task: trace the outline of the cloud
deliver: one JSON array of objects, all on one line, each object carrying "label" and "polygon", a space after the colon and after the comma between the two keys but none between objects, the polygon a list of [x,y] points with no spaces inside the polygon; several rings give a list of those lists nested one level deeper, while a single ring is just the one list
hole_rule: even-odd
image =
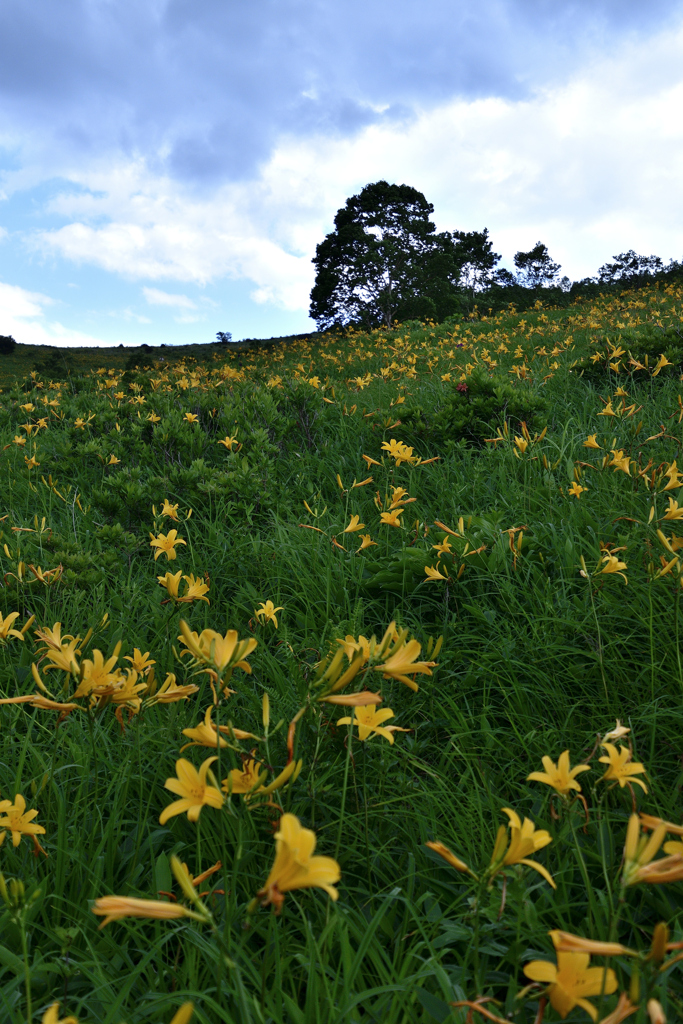
[{"label": "cloud", "polygon": [[26,290],[18,286],[0,282],[0,333],[13,336],[17,342],[24,344],[72,347],[110,346],[115,343],[100,339],[79,331],[66,327],[56,320],[46,321],[43,307],[52,305],[53,301],[50,297]]},{"label": "cloud", "polygon": [[[667,257],[683,255],[683,197],[679,185],[683,171],[683,128],[679,114],[683,101],[683,29],[662,33],[645,48],[629,40],[616,53],[580,71],[560,87],[540,90],[531,98],[454,99],[422,110],[403,123],[371,124],[349,138],[283,136],[254,180],[223,184],[200,196],[143,160],[84,169],[72,175],[70,188],[59,191],[49,203],[49,214],[68,221],[60,228],[35,232],[30,243],[41,254],[86,263],[135,280],[174,280],[201,286],[225,278],[244,278],[253,283],[252,300],[290,310],[306,310],[314,273],[311,263],[316,244],[330,230],[335,210],[368,182],[382,178],[414,185],[434,203],[438,228],[490,229],[494,243],[512,266],[512,254],[542,239],[572,278],[590,275],[612,254],[630,247]],[[190,297],[145,287],[146,301],[191,310],[197,305]]]},{"label": "cloud", "polygon": [[172,294],[153,288],[143,287],[143,293],[146,300],[149,304],[190,309],[196,309],[196,304],[188,296],[177,294]]},{"label": "cloud", "polygon": [[555,0],[423,0],[348,0],[343,5],[329,0],[255,0],[239,3],[211,0],[124,0],[115,3],[63,0],[57,5],[47,0],[4,0],[0,9],[0,140],[11,151],[15,170],[6,177],[5,192],[105,155],[114,164],[142,158],[154,174],[202,188],[253,179],[281,136],[342,138],[446,102],[455,95],[470,99],[496,95],[516,100],[530,97],[539,86],[555,86],[580,63],[596,58],[633,33],[643,35],[666,28],[680,11],[680,0]]}]

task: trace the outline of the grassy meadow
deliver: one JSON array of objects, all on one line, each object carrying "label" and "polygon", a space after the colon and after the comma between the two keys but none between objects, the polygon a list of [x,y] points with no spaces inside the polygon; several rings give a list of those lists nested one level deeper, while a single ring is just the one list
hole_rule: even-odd
[{"label": "grassy meadow", "polygon": [[463,1024],[475,1021],[675,1021],[683,1018],[683,826],[683,670],[680,648],[683,553],[683,287],[674,284],[596,298],[566,310],[543,307],[380,331],[178,352],[107,350],[45,356],[18,348],[0,367],[0,562],[0,1018],[3,1022],[311,1024]]}]

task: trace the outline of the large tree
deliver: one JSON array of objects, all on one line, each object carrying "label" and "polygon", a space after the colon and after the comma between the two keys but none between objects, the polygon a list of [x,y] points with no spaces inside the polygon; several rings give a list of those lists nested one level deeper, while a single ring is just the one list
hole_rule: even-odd
[{"label": "large tree", "polygon": [[548,286],[554,283],[562,266],[553,261],[550,256],[546,245],[539,241],[529,252],[518,251],[513,258],[521,283],[527,287],[534,288],[541,286]]},{"label": "large tree", "polygon": [[409,186],[379,181],[365,187],[360,193],[349,198],[334,218],[335,229],[317,247],[313,262],[316,268],[315,284],[311,292],[310,314],[321,330],[337,325],[390,326],[397,319],[438,313],[438,301],[428,293],[448,291],[448,275],[443,265],[450,264],[451,256],[442,236],[437,235],[431,218],[433,207],[420,192]]},{"label": "large tree", "polygon": [[652,276],[663,271],[664,267],[662,259],[652,254],[648,257],[637,254],[633,249],[613,257],[614,263],[606,263],[598,269],[598,280],[599,284],[626,283],[632,283],[644,278]]}]

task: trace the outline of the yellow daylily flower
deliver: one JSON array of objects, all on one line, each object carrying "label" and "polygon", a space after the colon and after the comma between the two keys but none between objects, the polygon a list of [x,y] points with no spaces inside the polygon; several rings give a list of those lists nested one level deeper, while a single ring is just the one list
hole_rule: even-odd
[{"label": "yellow daylily flower", "polygon": [[134,648],[133,656],[125,656],[124,659],[129,661],[134,669],[140,674],[147,673],[156,662],[149,657],[149,652],[142,653],[138,648]]},{"label": "yellow daylily flower", "polygon": [[64,1018],[59,1018],[59,1002],[55,1002],[44,1012],[42,1019],[41,1024],[78,1024],[78,1021],[76,1017],[72,1015]]},{"label": "yellow daylily flower", "polygon": [[678,520],[683,519],[683,508],[679,508],[678,502],[673,497],[669,497],[668,507],[663,517],[666,520]]},{"label": "yellow daylily flower", "polygon": [[[548,984],[547,993],[550,1003],[563,1019],[578,1005],[586,1011],[593,1021],[597,1021],[597,1011],[586,997],[614,993],[617,988],[617,977],[612,969],[589,967],[590,955],[582,952],[565,952],[557,951],[557,965],[543,960],[532,961],[524,967],[524,974],[533,981]],[[557,932],[550,932],[554,944],[557,936]]]},{"label": "yellow daylily flower", "polygon": [[569,495],[573,496],[579,499],[582,493],[588,490],[588,489],[574,481],[570,485],[568,489]]},{"label": "yellow daylily flower", "polygon": [[[0,802],[0,809],[4,815],[0,819],[0,829],[5,829],[11,833],[13,846],[17,847],[20,843],[22,835],[32,835],[35,845],[42,850],[35,837],[40,834],[45,834],[45,828],[32,821],[39,814],[37,809],[26,812],[26,802],[22,794],[16,794],[13,804],[7,800]],[[6,832],[1,832],[0,837],[0,846],[3,842]]]},{"label": "yellow daylily flower", "polygon": [[199,690],[198,686],[194,683],[178,685],[176,682],[176,675],[173,673],[168,673],[164,682],[160,688],[147,699],[146,706],[151,706],[158,703],[165,704],[179,701],[188,698]]},{"label": "yellow daylily flower", "polygon": [[251,739],[258,739],[254,734],[226,725],[221,725],[217,728],[212,722],[213,704],[207,708],[203,722],[195,728],[189,728],[182,730],[182,734],[193,741],[181,747],[181,752],[191,746],[203,746],[212,748],[225,747],[229,745],[219,733],[238,740]]},{"label": "yellow daylily flower", "polygon": [[554,889],[556,885],[547,869],[537,862],[528,858],[528,854],[536,852],[552,842],[552,838],[546,830],[536,830],[532,821],[526,817],[522,823],[516,812],[509,808],[503,808],[503,813],[508,814],[510,833],[509,839],[506,826],[500,826],[487,873],[490,880],[507,866],[522,864],[531,867],[543,876]]},{"label": "yellow daylily flower", "polygon": [[640,835],[640,821],[637,814],[632,814],[629,821],[624,849],[624,866],[621,885],[628,886],[640,883],[659,884],[676,881],[683,879],[683,855],[677,852],[656,861],[653,860],[665,837],[668,823],[660,821],[650,837]]},{"label": "yellow daylily flower", "polygon": [[621,788],[631,783],[638,784],[647,793],[647,787],[643,781],[632,776],[647,772],[645,768],[641,763],[630,763],[633,755],[629,749],[624,747],[617,748],[608,741],[600,744],[606,752],[606,756],[600,757],[598,761],[610,765],[599,781],[613,781],[618,782]]},{"label": "yellow daylily flower", "polygon": [[238,769],[232,769],[227,778],[222,781],[221,788],[226,794],[235,793],[244,795],[246,801],[253,795],[266,796],[285,785],[289,781],[296,781],[303,765],[303,761],[290,761],[286,766],[271,782],[266,785],[267,771],[262,769],[262,764],[251,757],[243,762],[242,770]]},{"label": "yellow daylily flower", "polygon": [[202,581],[199,577],[195,578],[194,574],[182,575],[186,585],[186,589],[183,595],[177,598],[179,603],[188,603],[196,600],[200,600],[210,604],[209,600],[205,595],[209,589],[209,584]]},{"label": "yellow daylily flower", "polygon": [[270,599],[265,602],[261,602],[259,608],[254,610],[254,615],[265,624],[271,620],[277,630],[278,626],[278,622],[276,613],[283,610],[284,606],[275,607],[273,602]]},{"label": "yellow daylily flower", "polygon": [[175,521],[178,521],[178,504],[172,504],[165,498],[163,504],[160,514],[163,517],[168,517]]},{"label": "yellow daylily flower", "polygon": [[476,875],[472,871],[466,863],[459,858],[444,844],[438,841],[429,841],[424,844],[442,857],[446,862],[460,872],[468,874],[478,880]]},{"label": "yellow daylily flower", "polygon": [[263,897],[261,906],[274,905],[276,913],[280,913],[286,892],[308,887],[319,887],[325,890],[334,901],[338,898],[338,893],[334,886],[339,880],[341,875],[338,863],[332,858],[321,856],[312,856],[316,843],[315,833],[301,826],[299,821],[293,814],[284,813],[280,821],[280,829],[275,833],[276,847],[276,855],[272,869],[263,887],[257,894],[257,898]]},{"label": "yellow daylily flower", "polygon": [[[408,676],[419,673],[431,675],[436,663],[423,661],[419,662],[415,660],[419,655],[421,650],[421,645],[417,640],[413,639],[407,642],[400,639],[389,648],[382,664],[374,666],[374,671],[381,672],[384,678],[393,678],[403,683],[417,692],[418,684]],[[387,632],[393,628],[393,622]]]},{"label": "yellow daylily flower", "polygon": [[624,562],[619,560],[616,555],[606,554],[602,556],[601,562],[605,563],[602,569],[600,569],[598,574],[616,574],[621,576],[627,585],[628,581],[624,571],[628,565]]},{"label": "yellow daylily flower", "polygon": [[186,647],[195,660],[215,668],[220,673],[229,668],[239,668],[250,674],[252,668],[245,660],[257,646],[257,641],[253,638],[239,641],[236,630],[228,630],[224,636],[214,630],[206,629],[199,634],[190,630],[184,619],[179,622],[181,634],[178,638]]},{"label": "yellow daylily flower", "polygon": [[541,782],[550,786],[561,795],[567,797],[571,789],[581,793],[581,788],[576,779],[577,775],[590,769],[590,765],[582,764],[577,766],[570,770],[569,750],[565,750],[559,757],[557,765],[547,756],[542,757],[542,763],[546,772],[533,772],[527,777],[527,781],[531,780]]},{"label": "yellow daylily flower", "polygon": [[588,436],[588,438],[583,442],[583,446],[587,448],[594,449],[602,450],[600,445],[597,443],[596,436],[595,432],[594,434]]},{"label": "yellow daylily flower", "polygon": [[98,926],[100,930],[111,922],[127,917],[133,917],[166,920],[173,920],[188,917],[198,920],[205,920],[202,916],[175,902],[150,900],[131,897],[109,896],[96,899],[91,911],[98,916],[104,916],[105,920]]},{"label": "yellow daylily flower", "polygon": [[177,556],[175,547],[180,544],[186,545],[187,541],[177,536],[177,530],[173,529],[166,534],[160,532],[155,538],[154,534],[150,533],[150,546],[157,548],[154,555],[155,561],[164,552],[169,560],[175,560]]},{"label": "yellow daylily flower", "polygon": [[350,533],[359,531],[365,528],[365,524],[360,522],[360,517],[357,515],[352,515],[348,526],[344,529],[343,533]]},{"label": "yellow daylily flower", "polygon": [[179,587],[182,574],[182,570],[178,570],[174,575],[167,571],[164,576],[158,576],[157,578],[160,585],[165,587],[171,599],[177,600],[179,596]]},{"label": "yellow daylily flower", "polygon": [[355,707],[351,716],[342,718],[337,721],[337,726],[348,725],[358,725],[358,740],[364,741],[374,734],[380,735],[393,744],[395,731],[411,731],[395,726],[382,727],[382,723],[395,716],[393,711],[389,708],[377,710],[375,703],[362,706]]},{"label": "yellow daylily flower", "polygon": [[20,631],[16,629],[12,628],[16,619],[19,617],[19,612],[12,612],[4,618],[0,612],[0,641],[4,641],[11,637],[13,637],[23,641],[26,629],[30,626],[30,622]]},{"label": "yellow daylily flower", "polygon": [[375,543],[369,534],[362,534],[360,540],[361,538],[361,544],[356,553],[362,551],[370,546],[378,546],[376,541]]},{"label": "yellow daylily flower", "polygon": [[199,771],[186,759],[181,758],[176,761],[177,778],[166,778],[165,788],[182,797],[165,808],[159,818],[160,824],[164,825],[169,818],[187,811],[188,819],[193,822],[197,821],[203,806],[221,807],[224,801],[222,794],[215,786],[206,784],[207,772],[216,757],[209,757],[201,765]]},{"label": "yellow daylily flower", "polygon": [[403,511],[403,508],[399,508],[388,512],[382,512],[380,515],[380,520],[382,524],[400,528],[402,524],[400,517]]},{"label": "yellow daylily flower", "polygon": [[424,570],[426,574],[426,578],[425,582],[436,581],[447,581],[451,578],[447,575],[443,575],[441,571],[442,566],[439,562],[436,566],[431,566],[425,565]]}]

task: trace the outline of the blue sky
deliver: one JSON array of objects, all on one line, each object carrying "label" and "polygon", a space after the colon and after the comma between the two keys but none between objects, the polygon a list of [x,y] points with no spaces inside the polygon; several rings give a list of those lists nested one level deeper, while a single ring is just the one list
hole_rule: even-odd
[{"label": "blue sky", "polygon": [[314,251],[346,197],[379,178],[412,184],[434,204],[438,229],[487,229],[510,268],[514,252],[542,240],[572,279],[594,274],[600,264],[624,249],[683,259],[683,3],[664,0],[421,0],[159,0],[4,0],[0,10],[0,332],[26,342],[69,344],[155,344],[212,340],[219,329],[240,338],[278,335],[315,328],[307,315]]}]

